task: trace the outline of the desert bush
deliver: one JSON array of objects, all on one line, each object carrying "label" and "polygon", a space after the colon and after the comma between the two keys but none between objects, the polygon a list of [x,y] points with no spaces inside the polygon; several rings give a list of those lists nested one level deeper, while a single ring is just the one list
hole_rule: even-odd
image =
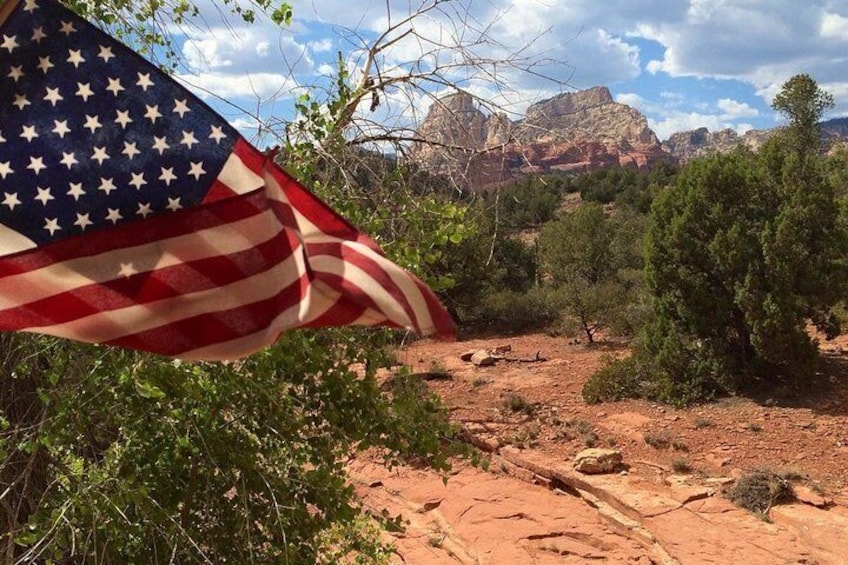
[{"label": "desert bush", "polygon": [[601,361],[602,367],[591,375],[583,387],[582,396],[585,402],[592,404],[616,401],[631,398],[644,397],[644,383],[647,378],[645,365],[636,357],[632,355],[620,360],[606,354]]},{"label": "desert bush", "polygon": [[686,474],[690,473],[693,469],[689,461],[685,459],[677,458],[673,460],[671,465],[674,472],[680,474]]},{"label": "desert bush", "polygon": [[[602,367],[589,377],[582,389],[582,396],[585,402],[592,404],[617,401],[629,398],[641,398],[665,403],[674,406],[682,407],[710,400],[726,391],[713,380],[711,372],[695,373],[684,379],[676,379],[674,373],[656,365],[655,361],[645,354],[638,343],[633,353],[629,356],[619,360],[609,356],[602,357]],[[681,350],[675,350],[671,344],[669,348],[672,355],[679,355]]]},{"label": "desert bush", "polygon": [[[402,379],[389,396],[381,393],[373,374],[383,362],[361,347],[371,339],[364,332],[324,331],[287,333],[277,345],[236,363],[181,363],[146,354],[27,335],[5,334],[0,341],[0,487],[3,493],[0,534],[5,553],[24,563],[67,561],[73,555],[90,556],[93,563],[144,563],[176,561],[183,563],[235,562],[294,563],[336,562],[348,551],[364,551],[373,540],[360,529],[358,503],[347,483],[344,461],[354,450],[380,445],[388,462],[415,461],[446,469],[443,453],[452,434],[444,408],[417,379]],[[348,367],[357,360],[373,367],[364,377]],[[377,542],[368,547],[379,553]]]},{"label": "desert bush", "polygon": [[633,328],[639,326],[642,283],[641,239],[644,232],[644,222],[637,217],[620,214],[609,217],[599,203],[587,203],[543,226],[539,236],[540,269],[543,276],[559,292],[565,320],[585,335],[589,343],[593,342],[594,336],[599,329],[608,328],[624,333],[633,333]]},{"label": "desert bush", "polygon": [[795,497],[791,483],[773,472],[761,471],[740,477],[734,486],[727,493],[732,502],[736,505],[767,518],[770,510],[774,505],[792,501]]},{"label": "desert bush", "polygon": [[526,294],[507,290],[493,292],[484,296],[475,307],[473,313],[466,321],[467,325],[475,329],[508,333],[518,333],[543,330],[556,324],[560,319],[559,297],[552,287],[533,287]]},{"label": "desert bush", "polygon": [[658,450],[664,450],[668,449],[671,443],[670,439],[664,434],[660,434],[648,433],[643,436],[645,444],[650,446]]},{"label": "desert bush", "polygon": [[683,452],[689,452],[689,446],[684,441],[675,439],[671,441],[671,446],[673,450]]},{"label": "desert bush", "polygon": [[680,405],[707,398],[719,390],[753,390],[783,380],[802,382],[814,375],[818,359],[815,342],[805,329],[810,321],[830,335],[839,330],[832,308],[843,298],[846,281],[846,234],[835,195],[818,152],[818,120],[832,101],[806,74],[787,80],[773,105],[790,119],[788,126],[755,153],[742,149],[689,163],[676,178],[675,184],[662,192],[653,203],[646,245],[646,281],[652,297],[652,314],[642,341],[655,366],[659,398]]},{"label": "desert bush", "polygon": [[694,420],[693,425],[695,429],[702,429],[711,427],[715,425],[713,421],[707,418],[699,417]]},{"label": "desert bush", "polygon": [[440,258],[438,268],[441,272],[450,273],[451,285],[440,290],[440,296],[460,326],[474,328],[489,323],[485,316],[478,319],[483,310],[481,302],[486,296],[499,293],[521,295],[527,292],[537,283],[537,261],[534,247],[514,238],[495,232],[493,227],[478,212],[465,218],[470,230],[472,226],[476,233],[457,244],[447,248]]},{"label": "desert bush", "polygon": [[512,394],[505,398],[503,403],[505,408],[514,413],[519,413],[531,416],[535,413],[535,406],[524,398],[523,396],[516,394]]},{"label": "desert bush", "polygon": [[482,193],[481,199],[489,215],[494,219],[496,218],[502,228],[511,231],[537,226],[552,219],[558,207],[563,193],[572,190],[570,178],[564,175],[551,174],[553,175],[528,175],[518,180],[499,187],[496,190]]}]

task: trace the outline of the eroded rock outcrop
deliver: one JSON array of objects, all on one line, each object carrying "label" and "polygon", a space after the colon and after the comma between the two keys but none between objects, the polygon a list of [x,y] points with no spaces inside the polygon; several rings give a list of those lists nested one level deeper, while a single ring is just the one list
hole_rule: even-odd
[{"label": "eroded rock outcrop", "polygon": [[[730,129],[713,132],[703,127],[693,130],[674,133],[662,145],[663,149],[669,153],[678,163],[686,163],[696,158],[703,157],[715,152],[728,152],[741,144],[756,152],[762,145],[780,129],[751,130],[741,135]],[[848,118],[836,118],[821,123],[822,152],[829,153],[845,146],[848,141]]]},{"label": "eroded rock outcrop", "polygon": [[[437,100],[418,129],[417,136],[431,143],[420,143],[412,148],[409,156],[432,172],[447,175],[459,188],[478,191],[524,174],[540,174],[552,172],[581,173],[614,166],[646,168],[661,160],[683,163],[717,152],[727,152],[742,144],[755,152],[779,129],[753,130],[740,134],[730,128],[712,132],[705,128],[675,133],[661,144],[640,112],[624,104],[616,103],[607,87],[594,87],[587,90],[562,94],[531,105],[521,119],[512,122],[507,115],[483,112],[471,94],[460,92]],[[824,152],[832,152],[848,146],[848,118],[837,118],[821,123]]]},{"label": "eroded rock outcrop", "polygon": [[654,133],[648,126],[646,118],[638,111],[626,105],[614,102],[610,92],[606,87],[595,87],[587,90],[573,93],[566,93],[530,106],[527,111],[525,117],[516,127],[516,136],[519,142],[526,144],[552,142],[557,143],[581,140],[591,140],[606,144],[614,144],[625,150],[641,146],[658,146],[659,142]]},{"label": "eroded rock outcrop", "polygon": [[601,167],[618,166],[647,167],[659,160],[668,158],[643,115],[628,106],[614,102],[609,90],[603,86],[583,91],[563,94],[537,103],[529,107],[523,119],[514,122],[503,114],[487,114],[478,108],[471,94],[457,93],[436,101],[418,131],[418,136],[433,143],[414,146],[411,157],[432,171],[446,174],[463,189],[480,189],[527,173],[566,172],[587,172]]},{"label": "eroded rock outcrop", "polygon": [[695,130],[674,133],[662,145],[663,149],[673,156],[677,162],[685,163],[697,158],[703,157],[716,152],[728,152],[738,146],[743,145],[754,151],[758,150],[767,139],[773,135],[776,130],[751,130],[741,135],[731,129],[724,129],[713,133],[703,126]]}]

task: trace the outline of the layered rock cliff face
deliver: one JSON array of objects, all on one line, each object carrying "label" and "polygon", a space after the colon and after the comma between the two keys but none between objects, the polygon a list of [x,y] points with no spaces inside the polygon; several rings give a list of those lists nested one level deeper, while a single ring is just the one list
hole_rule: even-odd
[{"label": "layered rock cliff face", "polygon": [[[446,174],[463,190],[480,190],[528,173],[569,172],[579,173],[612,166],[648,167],[660,160],[682,163],[717,152],[726,152],[742,144],[756,152],[778,129],[748,131],[741,135],[730,129],[712,132],[705,128],[673,134],[661,144],[642,114],[629,106],[614,102],[608,88],[596,87],[584,91],[563,94],[530,106],[522,119],[513,122],[504,114],[487,114],[480,110],[471,94],[458,93],[436,101],[418,130],[418,136],[429,141],[412,147],[410,157],[432,172]],[[834,151],[848,143],[848,118],[838,118],[821,123],[824,151]]]},{"label": "layered rock cliff face", "polygon": [[446,173],[463,189],[479,189],[525,174],[557,171],[584,172],[607,166],[647,167],[658,160],[668,158],[644,117],[637,111],[625,105],[614,102],[608,88],[597,87],[584,91],[563,94],[530,106],[523,119],[513,122],[504,115],[487,115],[478,109],[472,96],[465,93],[453,94],[434,103],[427,117],[418,129],[418,135],[432,143],[418,145],[411,150],[411,157],[434,172]]},{"label": "layered rock cliff face", "polygon": [[677,162],[684,163],[696,158],[703,157],[714,152],[727,152],[740,145],[744,145],[755,152],[777,130],[751,130],[742,135],[730,129],[726,129],[711,133],[707,128],[699,128],[695,130],[674,133],[662,145],[663,149],[671,155]]},{"label": "layered rock cliff face", "polygon": [[832,154],[838,151],[848,151],[848,117],[844,118],[840,118],[832,119],[822,123],[821,127],[823,142],[823,148],[828,154]]},{"label": "layered rock cliff face", "polygon": [[626,105],[614,102],[609,90],[604,87],[596,87],[588,90],[572,93],[566,93],[530,106],[515,135],[521,143],[536,143],[574,141],[583,139],[620,145],[625,149],[636,146],[657,146],[659,142],[642,114]]},{"label": "layered rock cliff face", "polygon": [[[707,128],[700,128],[695,130],[674,133],[662,145],[663,149],[669,153],[677,162],[685,163],[695,158],[702,157],[714,152],[727,152],[740,145],[744,145],[756,152],[779,128],[763,130],[751,130],[740,136],[734,130],[727,129],[711,133]],[[836,118],[821,123],[822,151],[827,152],[844,146],[848,140],[848,118]]]}]

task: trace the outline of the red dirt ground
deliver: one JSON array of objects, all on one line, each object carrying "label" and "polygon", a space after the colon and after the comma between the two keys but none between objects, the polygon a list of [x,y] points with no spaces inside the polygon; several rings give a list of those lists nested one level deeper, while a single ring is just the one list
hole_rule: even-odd
[{"label": "red dirt ground", "polygon": [[[651,469],[669,468],[676,459],[688,462],[697,472],[747,472],[764,469],[796,472],[828,491],[841,492],[848,484],[848,356],[839,356],[848,336],[822,346],[830,368],[821,379],[827,389],[809,391],[802,396],[784,392],[756,400],[733,397],[683,410],[649,402],[634,400],[587,406],[580,392],[587,378],[601,365],[603,355],[627,356],[627,349],[617,344],[603,344],[593,347],[571,343],[572,339],[535,335],[447,343],[420,341],[402,350],[399,360],[423,372],[435,366],[445,368],[454,378],[430,381],[430,386],[451,409],[454,421],[483,425],[504,443],[523,444],[568,460],[586,446],[583,431],[589,426],[597,437],[597,447],[614,446],[624,452],[626,462],[649,474]],[[500,362],[490,367],[476,367],[459,359],[461,352],[474,349],[493,349],[499,346],[510,346],[509,358],[533,358],[537,353],[548,360],[540,363]],[[532,418],[505,408],[505,400],[515,394],[535,406]],[[644,441],[646,436],[664,439],[670,446],[666,449],[656,449]]]},{"label": "red dirt ground", "polygon": [[[733,397],[683,410],[635,400],[588,406],[581,398],[582,385],[607,355],[628,355],[626,345],[609,343],[588,347],[565,337],[532,335],[442,343],[422,340],[401,349],[397,359],[417,371],[445,370],[451,377],[426,381],[450,409],[452,418],[493,451],[488,472],[460,463],[446,486],[436,474],[404,468],[387,471],[362,460],[352,465],[352,475],[367,508],[404,517],[409,529],[392,537],[398,549],[398,562],[413,563],[687,563],[848,563],[848,511],[848,354],[848,336],[821,346],[828,365],[818,384],[802,394],[777,390],[756,400]],[[796,476],[796,490],[807,498],[824,498],[825,508],[798,503],[773,509],[770,523],[735,507],[721,493],[721,484],[760,469]],[[626,472],[585,480],[571,469],[571,460],[588,445],[618,448],[623,455]],[[462,351],[508,347],[509,351],[492,367],[477,367],[460,359]],[[507,405],[509,397],[518,397],[533,408],[516,412]]]}]

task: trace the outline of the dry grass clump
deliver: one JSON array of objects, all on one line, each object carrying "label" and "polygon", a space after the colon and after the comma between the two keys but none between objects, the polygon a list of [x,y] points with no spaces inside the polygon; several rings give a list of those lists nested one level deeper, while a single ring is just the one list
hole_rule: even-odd
[{"label": "dry grass clump", "polygon": [[768,520],[768,512],[775,505],[792,501],[795,497],[791,482],[780,475],[769,471],[761,471],[742,476],[727,493],[731,501],[738,506],[753,512]]}]

